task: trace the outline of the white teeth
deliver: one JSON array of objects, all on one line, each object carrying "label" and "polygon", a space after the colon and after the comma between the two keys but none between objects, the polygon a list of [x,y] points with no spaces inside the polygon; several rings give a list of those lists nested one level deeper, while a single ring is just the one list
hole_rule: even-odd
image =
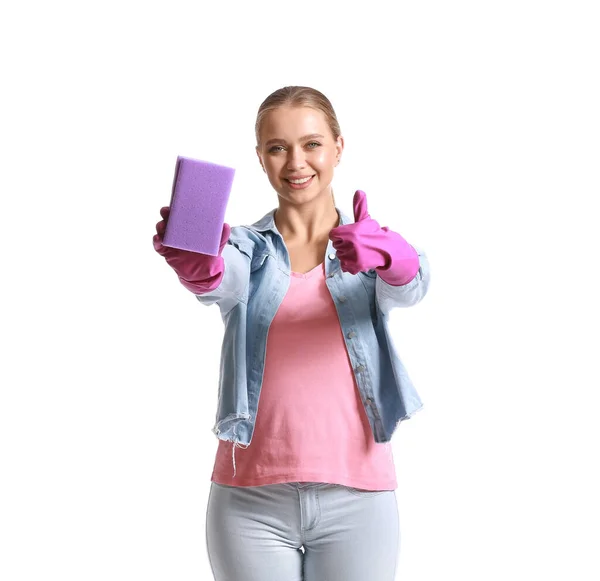
[{"label": "white teeth", "polygon": [[298,184],[306,183],[312,176],[310,176],[308,177],[303,179],[295,180],[289,180],[291,183]]}]

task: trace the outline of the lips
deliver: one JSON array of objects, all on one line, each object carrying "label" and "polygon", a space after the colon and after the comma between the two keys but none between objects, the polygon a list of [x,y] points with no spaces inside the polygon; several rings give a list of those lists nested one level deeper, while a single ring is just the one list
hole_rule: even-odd
[{"label": "lips", "polygon": [[298,180],[304,180],[308,178],[314,177],[314,174],[310,175],[302,176],[296,176],[285,178],[287,181]]},{"label": "lips", "polygon": [[312,184],[312,180],[314,179],[314,175],[309,177],[306,181],[299,183],[294,183],[289,179],[295,179],[293,178],[284,178],[284,180],[288,182],[289,188],[293,189],[294,190],[304,189],[308,187]]}]

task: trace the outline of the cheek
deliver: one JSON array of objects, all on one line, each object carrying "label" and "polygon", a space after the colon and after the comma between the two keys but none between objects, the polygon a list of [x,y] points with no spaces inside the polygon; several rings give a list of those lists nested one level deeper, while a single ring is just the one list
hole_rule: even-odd
[{"label": "cheek", "polygon": [[282,164],[280,162],[279,163],[277,158],[270,158],[269,160],[265,161],[265,166],[266,170],[270,173],[274,172],[278,172]]},{"label": "cheek", "polygon": [[326,169],[334,166],[335,162],[335,153],[332,154],[330,151],[326,151],[320,150],[322,151],[315,152],[313,160],[314,164],[322,168]]}]

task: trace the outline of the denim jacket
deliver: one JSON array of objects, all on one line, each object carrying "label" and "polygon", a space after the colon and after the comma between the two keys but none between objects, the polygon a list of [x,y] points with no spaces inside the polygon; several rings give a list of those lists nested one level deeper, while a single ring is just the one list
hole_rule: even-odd
[{"label": "denim jacket", "polygon": [[[216,422],[212,430],[219,439],[233,442],[233,462],[235,474],[235,447],[247,447],[252,439],[265,366],[267,337],[270,325],[290,285],[290,259],[283,238],[276,228],[273,209],[253,225],[233,227],[227,244],[222,253],[226,270],[219,286],[211,292],[196,296],[201,303],[208,305],[215,303],[219,305],[225,328],[221,354]],[[400,421],[408,418],[422,407],[422,403],[394,347],[388,326],[390,310],[395,307],[409,307],[419,302],[426,294],[429,282],[429,266],[425,253],[413,245],[419,256],[420,268],[413,280],[402,286],[391,286],[381,279],[374,270],[352,274],[342,271],[330,239],[324,256],[326,282],[337,311],[345,343],[358,388],[375,442],[388,442]],[[348,217],[336,208],[340,217],[340,225],[351,223]]]}]

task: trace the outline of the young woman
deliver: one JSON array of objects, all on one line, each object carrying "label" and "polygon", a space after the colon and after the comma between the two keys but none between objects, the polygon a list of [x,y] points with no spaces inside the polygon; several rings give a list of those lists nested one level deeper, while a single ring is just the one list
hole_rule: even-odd
[{"label": "young woman", "polygon": [[169,208],[163,208],[153,243],[189,290],[204,304],[218,304],[225,324],[216,423],[213,430],[219,439],[208,503],[206,529],[208,552],[215,581],[393,581],[400,542],[396,490],[397,484],[390,440],[398,424],[423,406],[395,349],[387,326],[390,309],[415,305],[427,292],[430,272],[425,254],[369,216],[364,192],[357,190],[354,196],[354,222],[335,206],[331,183],[345,146],[332,104],[321,92],[307,87],[286,87],[272,93],[259,107],[256,125],[257,157],[278,197],[278,207],[250,226],[231,227],[224,223],[219,257],[213,257],[162,246]]}]

